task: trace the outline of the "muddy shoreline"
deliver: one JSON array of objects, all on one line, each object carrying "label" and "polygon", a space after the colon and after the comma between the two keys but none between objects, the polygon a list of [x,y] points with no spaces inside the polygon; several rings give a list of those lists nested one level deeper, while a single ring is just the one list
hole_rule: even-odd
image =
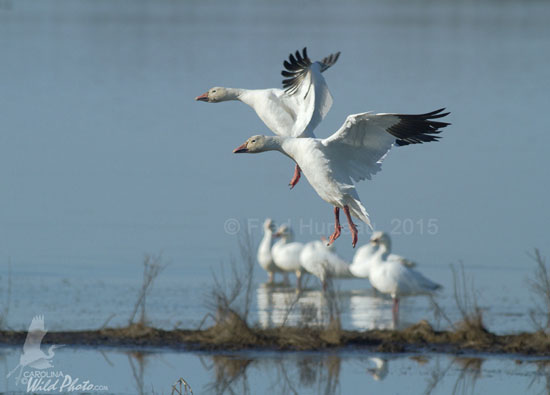
[{"label": "muddy shoreline", "polygon": [[[337,328],[306,328],[284,327],[266,329],[250,328],[239,320],[234,320],[231,324],[217,325],[204,330],[165,330],[137,325],[124,328],[111,328],[96,330],[48,332],[42,342],[43,347],[49,344],[100,347],[149,347],[179,349],[194,351],[228,351],[259,350],[282,351],[324,351],[346,348],[375,352],[394,353],[412,353],[437,352],[458,354],[476,352],[503,354],[519,354],[529,356],[550,356],[550,337],[542,332],[495,335],[483,329],[461,329],[454,331],[435,331],[425,320],[404,330],[384,330],[350,331]],[[26,341],[27,331],[0,331],[0,345],[20,346]]]}]

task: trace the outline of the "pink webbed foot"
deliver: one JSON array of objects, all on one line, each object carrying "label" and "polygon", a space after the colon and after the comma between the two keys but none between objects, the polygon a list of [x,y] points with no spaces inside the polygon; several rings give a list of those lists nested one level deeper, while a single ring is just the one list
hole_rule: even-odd
[{"label": "pink webbed foot", "polygon": [[290,189],[294,189],[293,188],[299,181],[301,177],[301,170],[299,166],[297,164],[295,167],[295,171],[293,177],[289,183]]}]

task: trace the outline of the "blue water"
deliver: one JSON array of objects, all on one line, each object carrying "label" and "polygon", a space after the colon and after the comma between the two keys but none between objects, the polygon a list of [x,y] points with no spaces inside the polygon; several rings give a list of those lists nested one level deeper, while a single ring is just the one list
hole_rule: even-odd
[{"label": "blue water", "polygon": [[[458,393],[473,394],[488,393],[503,394],[545,392],[548,384],[548,360],[531,359],[491,358],[470,355],[454,356],[431,354],[420,356],[406,355],[396,356],[349,351],[325,353],[276,353],[272,352],[211,354],[207,353],[171,352],[151,349],[143,351],[116,349],[92,350],[84,348],[62,348],[57,350],[54,359],[55,367],[49,370],[59,381],[56,388],[60,389],[67,375],[73,383],[76,378],[81,383],[86,380],[102,389],[92,393],[141,394],[170,394],[173,384],[181,377],[189,384],[194,393],[266,393],[335,394],[365,393],[390,394],[443,394]],[[0,370],[6,374],[17,365],[20,351],[12,348],[0,349]],[[1,390],[11,393],[26,393],[27,380],[33,373],[34,369],[26,369],[21,376],[22,380],[16,385],[14,376],[0,386]]]}]

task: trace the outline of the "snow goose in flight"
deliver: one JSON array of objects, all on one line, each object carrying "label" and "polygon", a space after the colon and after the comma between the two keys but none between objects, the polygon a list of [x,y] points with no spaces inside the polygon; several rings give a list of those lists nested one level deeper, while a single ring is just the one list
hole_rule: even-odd
[{"label": "snow goose in flight", "polygon": [[371,284],[375,289],[382,293],[391,295],[393,302],[393,315],[394,323],[398,322],[399,303],[399,299],[404,296],[421,295],[430,295],[442,287],[424,276],[419,272],[405,265],[400,261],[396,259],[389,259],[391,252],[391,240],[388,234],[383,232],[376,232],[372,235],[370,243],[379,247],[370,262],[368,277]]},{"label": "snow goose in flight", "polygon": [[302,269],[300,259],[300,254],[304,246],[302,243],[296,242],[293,241],[293,233],[291,229],[288,225],[284,224],[279,227],[275,235],[275,236],[281,238],[273,246],[271,251],[274,263],[282,272],[295,272],[297,279],[297,289],[301,289],[301,281]]},{"label": "snow goose in flight", "polygon": [[298,138],[286,136],[266,136],[258,135],[250,137],[245,143],[235,149],[233,153],[256,153],[273,150],[277,150],[291,158],[299,166],[313,188],[322,199],[334,206],[335,228],[329,240],[330,245],[340,236],[341,229],[339,218],[340,209],[344,210],[352,235],[352,244],[354,248],[358,240],[356,227],[351,218],[351,214],[371,226],[367,211],[360,200],[353,181],[369,179],[381,169],[381,163],[394,144],[399,146],[434,141],[438,141],[440,130],[450,124],[437,120],[449,114],[440,109],[429,113],[415,115],[362,113],[348,116],[342,127],[327,139],[308,138]]},{"label": "snow goose in flight", "polygon": [[[312,62],[308,56],[306,47],[301,52],[296,51],[295,55],[290,54],[289,59],[284,61],[284,69],[281,74],[287,78],[283,80],[283,89],[274,88],[270,89],[246,89],[214,87],[202,95],[198,96],[195,100],[213,103],[234,100],[238,100],[252,107],[258,116],[273,133],[279,136],[296,137],[315,137],[313,131],[322,120],[331,108],[333,100],[322,73],[334,64],[339,59],[340,52],[327,56],[320,61]],[[300,178],[300,167],[296,165],[294,175],[289,185],[293,188],[298,182]]]}]

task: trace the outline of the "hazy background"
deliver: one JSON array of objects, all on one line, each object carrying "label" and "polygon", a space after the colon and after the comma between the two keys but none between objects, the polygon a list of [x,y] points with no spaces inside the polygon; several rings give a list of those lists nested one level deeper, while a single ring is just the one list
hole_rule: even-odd
[{"label": "hazy background", "polygon": [[[306,46],[313,60],[341,50],[340,60],[324,74],[334,97],[334,106],[316,132],[322,138],[337,130],[348,114],[366,111],[414,113],[431,111],[444,106],[452,112],[441,142],[393,149],[374,181],[360,183],[357,189],[377,229],[392,232],[395,251],[436,270],[430,277],[449,285],[448,263],[462,260],[469,268],[485,268],[486,286],[510,293],[526,284],[514,270],[533,268],[525,252],[538,245],[547,255],[550,186],[548,180],[550,133],[547,116],[550,88],[548,2],[454,2],[348,1],[344,2],[192,1],[1,1],[0,6],[0,181],[0,264],[4,275],[10,259],[16,286],[28,299],[16,295],[12,314],[21,313],[24,324],[47,293],[21,288],[38,278],[46,286],[68,278],[77,288],[96,278],[108,289],[117,286],[109,281],[118,275],[139,283],[143,252],[161,253],[171,264],[165,273],[183,292],[197,285],[198,276],[209,277],[209,270],[236,253],[236,236],[226,224],[234,218],[260,238],[259,225],[267,215],[279,223],[290,219],[301,242],[331,234],[332,208],[317,196],[304,178],[292,192],[287,186],[294,165],[280,153],[235,156],[231,151],[252,134],[270,133],[250,108],[240,103],[204,104],[193,100],[212,86],[259,88],[280,86],[282,62],[290,52]],[[348,230],[335,245],[344,258],[353,256]],[[87,292],[82,299],[93,304],[96,299]],[[363,228],[360,245],[371,235]]]}]

